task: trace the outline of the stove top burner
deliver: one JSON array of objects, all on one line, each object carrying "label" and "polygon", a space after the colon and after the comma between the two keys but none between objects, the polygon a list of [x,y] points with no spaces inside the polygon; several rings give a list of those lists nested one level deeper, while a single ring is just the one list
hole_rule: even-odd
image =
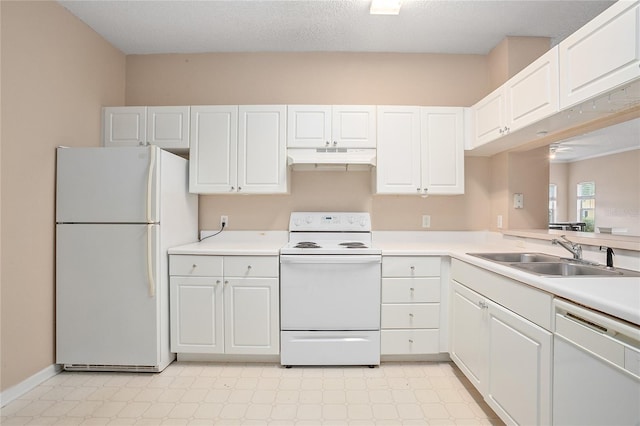
[{"label": "stove top burner", "polygon": [[294,246],[294,248],[321,248],[317,243],[313,242],[304,241],[302,242],[298,242],[297,245]]},{"label": "stove top burner", "polygon": [[341,246],[343,246],[346,248],[368,248],[368,246],[362,242],[343,242],[338,244]]}]

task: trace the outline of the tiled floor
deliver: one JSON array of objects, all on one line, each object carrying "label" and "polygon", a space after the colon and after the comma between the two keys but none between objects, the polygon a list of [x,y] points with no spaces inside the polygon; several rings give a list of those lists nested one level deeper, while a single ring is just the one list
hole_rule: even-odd
[{"label": "tiled floor", "polygon": [[319,367],[286,369],[274,364],[247,364],[173,363],[161,374],[138,373],[78,373],[64,372],[50,379],[27,394],[2,408],[0,422],[4,426],[20,424],[45,425],[309,425],[485,425],[502,423],[452,363],[384,363],[378,368],[371,369],[367,367],[323,368]]}]

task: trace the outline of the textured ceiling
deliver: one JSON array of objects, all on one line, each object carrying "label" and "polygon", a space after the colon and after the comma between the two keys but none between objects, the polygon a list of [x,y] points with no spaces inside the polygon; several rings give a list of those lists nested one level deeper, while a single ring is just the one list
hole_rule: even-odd
[{"label": "textured ceiling", "polygon": [[404,0],[399,16],[369,15],[370,0],[236,0],[230,1],[208,0],[193,1],[187,0],[91,0],[73,1],[59,0],[60,3],[124,53],[130,54],[218,52],[254,52],[258,51],[297,52],[337,51],[344,52],[417,52],[463,54],[486,54],[506,36],[538,36],[551,38],[551,44],[555,45],[609,6],[614,1],[586,0],[579,1],[559,0],[460,1],[456,0]]}]

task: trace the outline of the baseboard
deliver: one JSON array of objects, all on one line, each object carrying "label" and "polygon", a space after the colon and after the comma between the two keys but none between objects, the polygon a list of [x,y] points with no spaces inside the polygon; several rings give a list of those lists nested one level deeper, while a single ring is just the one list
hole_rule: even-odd
[{"label": "baseboard", "polygon": [[47,367],[19,383],[1,392],[0,393],[0,407],[3,407],[14,400],[25,394],[48,379],[56,375],[62,371],[62,365],[54,364],[48,367]]}]

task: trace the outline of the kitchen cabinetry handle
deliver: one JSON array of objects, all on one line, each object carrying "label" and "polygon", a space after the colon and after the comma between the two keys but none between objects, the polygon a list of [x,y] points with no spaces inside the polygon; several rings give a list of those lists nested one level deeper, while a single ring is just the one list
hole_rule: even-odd
[{"label": "kitchen cabinetry handle", "polygon": [[481,309],[488,309],[488,304],[484,301],[480,301],[479,300],[478,305]]},{"label": "kitchen cabinetry handle", "polygon": [[414,314],[413,313],[409,313],[409,317],[412,318],[414,317]]},{"label": "kitchen cabinetry handle", "polygon": [[411,339],[409,339],[408,342],[412,344],[413,343],[415,342]]},{"label": "kitchen cabinetry handle", "polygon": [[221,280],[216,280],[216,285],[221,283]]},{"label": "kitchen cabinetry handle", "polygon": [[232,192],[236,189],[234,188],[236,187],[232,186],[231,185],[230,192]]},{"label": "kitchen cabinetry handle", "polygon": [[153,225],[148,223],[147,228],[147,264],[148,286],[149,295],[151,298],[155,297],[155,282],[153,274],[153,234],[152,236]]},{"label": "kitchen cabinetry handle", "polygon": [[251,270],[252,268],[251,264],[250,266],[249,264],[247,267],[248,270]]},{"label": "kitchen cabinetry handle", "polygon": [[414,292],[412,291],[415,291],[415,288],[412,287],[411,286],[410,291]]},{"label": "kitchen cabinetry handle", "polygon": [[330,144],[330,142],[328,141],[327,142],[326,140],[325,145],[327,148]]},{"label": "kitchen cabinetry handle", "polygon": [[333,141],[333,146],[337,146],[337,141]]},{"label": "kitchen cabinetry handle", "polygon": [[225,280],[224,283],[226,285],[230,282],[227,280]]},{"label": "kitchen cabinetry handle", "polygon": [[238,190],[239,191],[243,190],[242,189],[239,185]]},{"label": "kitchen cabinetry handle", "polygon": [[153,181],[153,177],[155,166],[155,156],[156,152],[153,146],[149,145],[149,165],[147,177],[147,189],[146,210],[147,222],[150,223],[154,221],[152,217],[152,197]]}]

